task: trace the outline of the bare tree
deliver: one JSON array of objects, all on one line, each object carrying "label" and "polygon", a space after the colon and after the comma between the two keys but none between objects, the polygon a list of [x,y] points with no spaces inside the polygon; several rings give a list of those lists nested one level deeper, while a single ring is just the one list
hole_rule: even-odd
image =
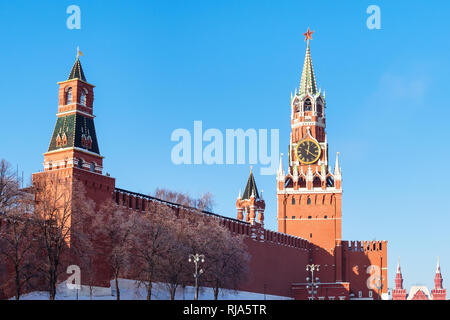
[{"label": "bare tree", "polygon": [[202,195],[199,199],[196,200],[195,207],[200,210],[211,211],[212,211],[215,204],[215,202],[213,194],[209,192],[207,192],[203,194]]},{"label": "bare tree", "polygon": [[[188,227],[185,228],[186,235],[186,244],[189,251],[189,255],[202,254],[208,259],[210,255],[210,248],[214,247],[211,242],[218,239],[210,238],[211,228],[216,226],[216,222],[213,217],[203,215],[196,211],[192,211],[185,214],[183,218],[187,223]],[[196,288],[196,295],[198,296],[200,288],[204,282],[204,276],[198,277],[198,285]],[[188,279],[191,284],[192,281],[192,276],[194,272],[194,266],[192,263],[189,267],[189,275]],[[204,266],[202,266],[203,270]]]},{"label": "bare tree", "polygon": [[205,255],[205,262],[203,266],[204,273],[198,280],[200,285],[196,288],[197,294],[201,286],[209,286],[213,288],[215,298],[217,300],[220,288],[237,289],[239,284],[248,277],[248,267],[250,259],[245,245],[243,241],[243,236],[234,235],[222,224],[219,218],[212,217],[199,214],[194,212],[184,217],[189,221],[189,226],[185,231],[190,234],[187,238],[188,246],[191,254],[199,253]]},{"label": "bare tree", "polygon": [[195,202],[187,193],[183,193],[170,190],[162,188],[157,188],[155,191],[154,196],[157,198],[171,202],[176,203],[181,205],[194,207],[195,203]]},{"label": "bare tree", "polygon": [[64,267],[79,257],[76,255],[83,251],[83,245],[81,245],[83,225],[85,222],[85,216],[93,216],[93,202],[86,199],[84,186],[80,182],[69,177],[62,176],[58,173],[39,176],[33,181],[36,202],[35,203],[35,220],[37,223],[37,233],[40,252],[44,258],[38,265],[38,269],[43,276],[48,287],[50,300],[54,300],[56,296],[56,289],[59,277],[65,271]]},{"label": "bare tree", "polygon": [[133,267],[136,279],[147,287],[147,300],[151,300],[152,286],[152,282],[160,278],[162,274],[161,266],[166,263],[167,253],[173,243],[173,238],[172,234],[173,226],[176,217],[173,210],[163,205],[156,205],[153,211],[140,214],[136,217],[137,221],[135,230],[132,234],[133,248],[133,254],[136,260]]},{"label": "bare tree", "polygon": [[11,167],[10,163],[3,159],[0,162],[0,214],[5,214],[17,204],[17,199],[20,195],[19,188],[19,183],[17,177]]},{"label": "bare tree", "polygon": [[207,283],[214,289],[214,299],[217,301],[220,289],[226,289],[237,290],[240,284],[248,278],[249,272],[250,257],[243,241],[243,236],[235,235],[225,229],[215,228],[211,228],[210,237],[215,240],[209,243],[208,256],[205,275]]},{"label": "bare tree", "polygon": [[210,192],[204,193],[201,197],[197,199],[193,198],[187,193],[183,193],[170,190],[162,188],[156,188],[154,195],[157,198],[185,206],[188,206],[200,210],[211,211],[215,203],[214,196]]},{"label": "bare tree", "polygon": [[[188,255],[197,253],[205,255],[205,263],[202,267],[205,272],[198,280],[200,285],[206,285],[213,288],[215,299],[218,299],[220,289],[226,289],[237,290],[241,282],[249,277],[249,269],[250,257],[247,251],[243,236],[234,235],[227,228],[222,225],[221,220],[213,216],[205,215],[201,211],[212,211],[214,200],[212,193],[206,193],[198,199],[191,198],[188,194],[176,192],[164,189],[156,189],[155,196],[167,201],[178,203],[192,208],[182,208],[178,217],[173,226],[176,241],[173,243],[173,247],[168,251],[167,260],[169,264],[165,269],[165,281],[169,289],[172,299],[174,299],[176,288],[180,285],[184,286],[193,282],[192,272],[193,266],[186,263]],[[196,289],[198,296],[199,285]]]},{"label": "bare tree", "polygon": [[189,230],[190,226],[186,219],[178,218],[173,220],[169,227],[171,238],[167,253],[162,265],[162,280],[167,287],[170,293],[170,299],[174,301],[177,288],[181,285],[185,285],[189,280],[191,273],[187,271],[191,269],[188,264],[189,247],[188,244]]},{"label": "bare tree", "polygon": [[13,271],[13,276],[2,284],[3,289],[8,292],[13,291],[16,300],[19,300],[24,290],[32,288],[32,284],[30,281],[34,278],[35,274],[34,266],[36,259],[35,253],[37,249],[37,244],[35,240],[36,234],[36,228],[32,217],[31,210],[32,203],[26,193],[19,198],[16,198],[16,202],[0,219],[0,256],[3,262],[11,266]]},{"label": "bare tree", "polygon": [[106,201],[101,207],[94,223],[94,229],[97,234],[98,244],[102,250],[98,252],[105,257],[109,266],[115,282],[116,295],[116,299],[120,301],[120,291],[118,279],[127,268],[129,262],[131,249],[132,245],[131,240],[131,234],[135,227],[134,218],[132,212],[123,208],[111,201]]}]

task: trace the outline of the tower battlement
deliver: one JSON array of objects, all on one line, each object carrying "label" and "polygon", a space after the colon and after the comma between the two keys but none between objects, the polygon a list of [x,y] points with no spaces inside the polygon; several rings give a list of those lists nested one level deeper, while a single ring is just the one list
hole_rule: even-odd
[{"label": "tower battlement", "polygon": [[348,252],[356,252],[377,251],[382,251],[387,250],[387,241],[383,240],[379,240],[381,241],[342,241],[342,245],[344,249]]}]

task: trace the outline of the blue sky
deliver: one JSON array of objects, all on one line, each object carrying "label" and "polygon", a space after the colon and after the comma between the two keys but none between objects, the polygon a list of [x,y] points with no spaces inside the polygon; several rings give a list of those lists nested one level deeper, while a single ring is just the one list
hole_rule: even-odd
[{"label": "blue sky", "polygon": [[[445,286],[450,280],[450,258],[447,247],[450,242],[447,162],[450,157],[448,123],[450,112],[448,98],[450,69],[447,13],[450,3],[436,0],[432,6],[425,1],[191,1],[0,1],[0,34],[2,41],[0,60],[1,126],[0,155],[24,171],[26,180],[34,172],[42,169],[43,154],[47,148],[56,118],[58,81],[66,80],[74,61],[77,45],[85,53],[81,60],[88,81],[96,85],[94,107],[96,127],[105,170],[116,178],[116,186],[138,192],[151,193],[159,186],[197,195],[210,190],[216,197],[216,213],[236,217],[235,202],[239,189],[244,189],[250,165],[174,165],[171,161],[171,133],[178,128],[193,130],[193,120],[202,120],[204,129],[280,129],[280,152],[287,150],[290,128],[289,94],[298,86],[306,48],[302,35],[309,26],[314,31],[311,52],[318,86],[327,92],[327,132],[331,159],[340,150],[343,175],[343,238],[350,240],[388,240],[389,286],[393,286],[397,260],[400,256],[406,286],[420,283],[432,288],[437,256],[440,256]],[[277,230],[275,176],[257,176],[256,183],[263,190],[267,206],[265,221],[268,228]],[[371,3],[381,7],[381,30],[368,30],[366,9]],[[81,30],[68,30],[66,7],[76,3],[81,9]]]}]

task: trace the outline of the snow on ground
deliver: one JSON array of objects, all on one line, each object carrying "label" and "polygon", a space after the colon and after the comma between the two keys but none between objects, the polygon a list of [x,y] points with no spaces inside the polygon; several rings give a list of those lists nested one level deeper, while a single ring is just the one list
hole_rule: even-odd
[{"label": "snow on ground", "polygon": [[[221,290],[219,293],[219,300],[226,300],[291,300],[291,298],[282,296],[268,295],[243,291],[236,292],[228,290]],[[121,300],[146,300],[146,289],[144,285],[139,285],[135,280],[119,279],[119,284]],[[77,298],[77,290],[68,289],[66,283],[64,282],[58,285],[56,299],[61,300],[90,300],[89,287],[83,286],[78,292]],[[93,287],[93,300],[116,300],[114,281],[111,281],[111,288],[97,287]],[[153,283],[152,296],[152,300],[170,300],[170,294],[167,286],[163,283]],[[176,300],[190,300],[194,299],[195,287],[186,287],[183,291],[183,287],[178,287],[176,291]],[[26,300],[48,300],[49,294],[43,291],[36,291],[22,296],[21,299]],[[200,300],[213,300],[214,296],[212,288],[200,288],[199,297]]]}]

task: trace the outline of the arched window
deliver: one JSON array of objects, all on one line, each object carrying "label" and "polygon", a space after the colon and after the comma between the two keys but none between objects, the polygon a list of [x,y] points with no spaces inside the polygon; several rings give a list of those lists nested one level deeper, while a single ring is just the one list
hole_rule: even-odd
[{"label": "arched window", "polygon": [[80,100],[80,104],[85,105],[86,105],[86,99],[87,93],[85,89],[82,89]]},{"label": "arched window", "polygon": [[298,183],[300,188],[306,188],[306,183],[305,179],[301,178],[300,178]]},{"label": "arched window", "polygon": [[327,180],[327,187],[333,187],[334,185],[334,179],[332,177],[328,177]]},{"label": "arched window", "polygon": [[95,171],[95,163],[91,163],[90,166],[90,171],[93,172]]},{"label": "arched window", "polygon": [[313,181],[313,187],[321,187],[321,180],[320,178],[316,176]]},{"label": "arched window", "polygon": [[317,111],[318,117],[322,117],[323,113],[323,108],[321,104],[319,102],[317,105]]},{"label": "arched window", "polygon": [[304,109],[305,113],[307,111],[311,111],[312,109],[312,104],[310,99],[309,98],[305,100],[304,105]]},{"label": "arched window", "polygon": [[78,161],[78,168],[82,168],[83,166],[83,160],[80,158]]},{"label": "arched window", "polygon": [[295,198],[293,196],[292,200],[292,204],[295,205]]},{"label": "arched window", "polygon": [[301,107],[300,101],[297,99],[296,98],[294,102],[295,112],[300,112],[301,110],[300,105]]},{"label": "arched window", "polygon": [[311,203],[311,198],[308,197],[307,201],[307,205],[310,205]]},{"label": "arched window", "polygon": [[292,188],[293,186],[293,182],[291,178],[288,178],[285,182],[285,188]]},{"label": "arched window", "polygon": [[72,88],[68,88],[66,94],[66,104],[71,104],[73,99],[72,96]]}]

